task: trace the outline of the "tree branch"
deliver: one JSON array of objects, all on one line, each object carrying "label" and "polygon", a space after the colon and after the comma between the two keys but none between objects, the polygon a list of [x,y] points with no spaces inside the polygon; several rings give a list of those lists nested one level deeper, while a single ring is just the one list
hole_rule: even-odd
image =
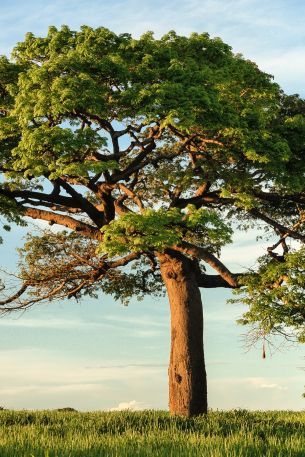
[{"label": "tree branch", "polygon": [[125,266],[130,262],[137,259],[141,257],[142,253],[133,253],[126,255],[126,256],[114,261],[108,263],[109,268],[115,268]]},{"label": "tree branch", "polygon": [[263,200],[270,201],[275,203],[279,203],[283,201],[284,200],[292,201],[296,203],[298,203],[305,204],[305,197],[304,193],[298,194],[300,195],[294,194],[287,194],[279,195],[275,193],[271,192],[258,192],[254,191],[254,196],[259,198]]},{"label": "tree branch", "polygon": [[10,303],[16,300],[21,297],[22,294],[27,290],[28,286],[27,284],[23,284],[19,290],[16,293],[4,300],[1,300],[0,302],[0,306],[2,306]]},{"label": "tree branch", "polygon": [[126,195],[133,200],[136,205],[138,206],[140,210],[144,210],[144,207],[142,202],[140,198],[130,189],[126,186],[120,183],[118,185],[119,189],[123,191],[125,194]]},{"label": "tree branch", "polygon": [[59,182],[62,187],[66,190],[66,192],[70,194],[73,200],[74,198],[78,203],[79,205],[84,211],[99,228],[101,228],[104,224],[104,216],[103,212],[100,212],[90,201],[85,198],[80,194],[68,183],[60,179],[59,178]]},{"label": "tree branch", "polygon": [[0,194],[1,194],[9,198],[13,198],[33,199],[37,200],[43,206],[44,202],[53,203],[62,206],[66,206],[72,208],[79,208],[79,205],[73,198],[55,194],[53,193],[48,194],[41,192],[25,190],[13,190],[13,191],[4,188],[0,188]]},{"label": "tree branch", "polygon": [[156,146],[155,142],[153,138],[150,139],[150,144],[148,144],[148,146],[142,148],[142,150],[137,156],[125,169],[118,173],[114,173],[111,177],[111,181],[112,183],[116,183],[123,179],[127,178],[140,168],[142,168],[143,164],[143,160],[149,153],[153,151]]},{"label": "tree branch", "polygon": [[292,238],[305,242],[305,236],[275,221],[255,208],[252,209],[248,211],[248,212],[257,219],[261,219],[269,225],[270,225],[281,233],[284,234],[286,233]]},{"label": "tree branch", "polygon": [[72,230],[74,230],[92,239],[98,240],[102,240],[103,236],[100,230],[92,226],[81,221],[79,221],[69,216],[63,215],[56,213],[29,207],[23,206],[21,207],[24,211],[24,215],[34,219],[38,219],[50,222],[52,224],[56,224],[64,226]]},{"label": "tree branch", "polygon": [[228,268],[218,259],[211,253],[207,249],[197,246],[193,245],[190,243],[182,241],[180,245],[174,246],[173,249],[188,255],[192,257],[198,258],[203,260],[210,265],[213,269],[217,271],[222,278],[228,283],[228,285],[234,288],[238,287],[237,278],[236,280],[236,275],[232,274]]},{"label": "tree branch", "polygon": [[[218,275],[209,275],[205,274],[201,273],[203,274],[197,276],[197,281],[198,287],[207,288],[223,287],[224,288],[237,288],[238,286],[239,285],[234,286],[227,282],[222,276]],[[231,272],[231,275],[235,278],[236,282],[240,276],[244,275],[242,273],[236,274],[232,274]]]}]

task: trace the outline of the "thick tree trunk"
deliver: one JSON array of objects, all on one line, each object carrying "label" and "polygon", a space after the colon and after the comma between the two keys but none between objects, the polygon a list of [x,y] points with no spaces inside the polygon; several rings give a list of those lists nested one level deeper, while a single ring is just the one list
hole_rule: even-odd
[{"label": "thick tree trunk", "polygon": [[169,298],[171,314],[171,348],[169,370],[169,408],[171,414],[177,414],[189,417],[207,412],[207,388],[203,346],[203,316],[200,292],[197,284],[194,266],[191,260],[180,254],[165,253],[159,255],[160,267],[163,280],[166,286]]}]

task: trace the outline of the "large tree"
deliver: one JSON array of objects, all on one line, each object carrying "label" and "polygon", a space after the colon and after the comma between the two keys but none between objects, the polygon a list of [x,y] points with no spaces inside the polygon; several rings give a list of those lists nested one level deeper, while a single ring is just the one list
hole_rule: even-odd
[{"label": "large tree", "polygon": [[[171,413],[189,416],[207,412],[207,396],[203,344],[203,321],[200,288],[226,287],[242,290],[240,299],[250,306],[242,321],[254,325],[258,334],[286,333],[290,328],[299,339],[304,338],[304,256],[305,165],[304,156],[305,134],[305,102],[297,96],[286,96],[268,74],[261,72],[254,63],[234,54],[229,46],[204,34],[192,34],[188,39],[171,32],[157,40],[150,32],[135,40],[128,34],[116,35],[106,29],[83,27],[78,33],[65,26],[59,30],[51,26],[46,37],[40,39],[29,33],[16,47],[11,60],[3,57],[0,62],[0,144],[1,172],[0,197],[1,213],[11,222],[23,223],[29,218],[47,221],[63,230],[49,230],[40,235],[30,234],[21,252],[19,277],[21,287],[11,296],[4,297],[1,303],[2,313],[25,309],[37,302],[97,294],[100,290],[124,301],[145,294],[158,294],[167,289],[171,312],[171,349],[169,371],[169,405]],[[257,227],[264,228],[263,236],[275,235],[264,257],[259,260],[256,271],[232,272],[219,260],[221,247],[231,242],[232,232]]]}]

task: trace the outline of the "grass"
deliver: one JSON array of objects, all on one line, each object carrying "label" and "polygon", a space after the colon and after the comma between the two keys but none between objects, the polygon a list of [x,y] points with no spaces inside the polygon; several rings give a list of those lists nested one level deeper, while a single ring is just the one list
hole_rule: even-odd
[{"label": "grass", "polygon": [[126,457],[149,456],[160,457],[193,456],[216,457],[248,457],[252,456],[275,457],[305,457],[305,412],[249,412],[245,410],[237,410],[226,412],[210,412],[208,416],[189,419],[178,417],[169,417],[168,413],[160,411],[128,412],[99,412],[85,413],[66,411],[16,411],[2,410],[0,414],[0,457]]}]

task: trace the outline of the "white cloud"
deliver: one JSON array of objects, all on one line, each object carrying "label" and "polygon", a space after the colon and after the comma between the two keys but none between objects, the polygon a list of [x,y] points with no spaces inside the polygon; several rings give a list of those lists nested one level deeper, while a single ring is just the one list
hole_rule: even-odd
[{"label": "white cloud", "polygon": [[283,390],[287,390],[288,388],[287,386],[283,386],[276,383],[273,383],[267,384],[264,383],[259,385],[259,388],[264,389],[270,389]]},{"label": "white cloud", "polygon": [[109,411],[122,411],[126,410],[133,411],[139,411],[147,409],[152,409],[151,405],[141,402],[139,402],[135,400],[132,400],[128,402],[122,402],[117,405],[119,406],[114,407],[109,409]]},{"label": "white cloud", "polygon": [[268,382],[265,378],[257,377],[252,377],[248,378],[244,378],[244,379],[239,381],[239,384],[243,384],[244,386],[248,386],[252,388],[259,389],[267,389],[284,390],[288,390],[287,386],[284,386],[280,384],[273,382]]}]

